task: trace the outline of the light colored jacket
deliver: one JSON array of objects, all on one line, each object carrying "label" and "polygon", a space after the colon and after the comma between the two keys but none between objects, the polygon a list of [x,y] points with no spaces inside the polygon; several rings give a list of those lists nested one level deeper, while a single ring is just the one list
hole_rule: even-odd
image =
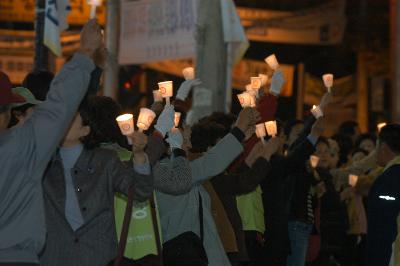
[{"label": "light colored jacket", "polygon": [[44,246],[46,233],[42,189],[42,177],[46,166],[66,131],[80,103],[88,88],[91,72],[94,68],[94,64],[88,57],[77,53],[70,62],[64,65],[61,71],[52,82],[46,101],[37,106],[31,117],[21,126],[17,126],[0,134],[0,167],[1,171],[0,182],[0,262],[23,262],[38,263],[38,254]]},{"label": "light colored jacket", "polygon": [[243,150],[243,146],[234,135],[228,134],[203,156],[195,160],[190,163],[192,178],[192,188],[188,193],[177,196],[170,195],[157,191],[157,196],[162,227],[163,239],[164,242],[168,241],[185,232],[191,231],[200,236],[200,227],[198,211],[199,205],[199,195],[201,195],[203,208],[204,232],[204,245],[208,258],[210,266],[219,266],[230,265],[217,231],[211,212],[211,205],[210,196],[201,184],[206,180],[211,178],[223,172]]}]

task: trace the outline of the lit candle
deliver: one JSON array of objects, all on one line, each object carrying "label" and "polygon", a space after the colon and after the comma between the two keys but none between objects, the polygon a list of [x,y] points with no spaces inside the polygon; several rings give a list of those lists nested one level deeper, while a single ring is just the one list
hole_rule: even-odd
[{"label": "lit candle", "polygon": [[181,113],[179,112],[175,112],[174,117],[174,125],[176,129],[179,125],[181,117]]},{"label": "lit candle", "polygon": [[323,113],[320,107],[318,106],[313,105],[312,110],[311,108],[311,112],[316,119],[318,119],[323,116]]},{"label": "lit candle", "polygon": [[333,74],[324,74],[322,77],[325,87],[328,89],[328,92],[331,92],[331,87],[333,86],[333,82],[334,78]]},{"label": "lit candle", "polygon": [[263,144],[264,145],[265,145],[265,141],[264,137],[266,136],[266,131],[265,124],[263,123],[261,123],[256,125],[256,134],[258,138],[260,138]]},{"label": "lit candle", "polygon": [[314,170],[317,166],[319,162],[320,158],[318,156],[312,155],[310,157],[310,163],[313,169],[314,167]]},{"label": "lit candle", "polygon": [[161,92],[158,90],[153,90],[153,96],[154,102],[162,102],[163,100]]},{"label": "lit candle", "polygon": [[378,132],[380,132],[382,128],[386,126],[388,124],[384,122],[383,123],[379,123],[377,126]]},{"label": "lit candle", "polygon": [[273,54],[265,58],[265,62],[270,66],[270,68],[274,70],[274,71],[278,69],[279,65],[279,64],[275,55],[276,54]]},{"label": "lit candle", "polygon": [[262,81],[261,77],[253,77],[249,78],[251,79],[251,85],[252,89],[257,91],[258,90],[260,89],[262,82]]},{"label": "lit candle", "polygon": [[152,123],[156,116],[156,114],[151,110],[147,108],[140,108],[140,113],[137,122],[137,126],[141,132],[148,129]]},{"label": "lit candle", "polygon": [[102,5],[102,0],[88,0],[88,6],[89,4],[91,8],[90,11],[90,19],[92,19],[96,17],[96,9],[97,7]]},{"label": "lit candle", "polygon": [[[133,115],[131,114],[124,114],[117,117],[116,120],[119,126],[121,133],[126,136],[132,134],[134,131],[134,124]],[[128,138],[127,137],[129,145],[130,144],[132,144],[130,139]]]},{"label": "lit candle", "polygon": [[261,86],[265,86],[267,84],[268,80],[268,75],[262,74],[257,75],[261,78]]},{"label": "lit candle", "polygon": [[242,107],[242,108],[251,107],[255,107],[255,97],[251,94],[247,92],[243,92],[245,93],[239,94],[237,96]]},{"label": "lit candle", "polygon": [[170,105],[170,97],[174,96],[173,95],[173,82],[171,81],[167,81],[163,82],[159,82],[158,84],[159,86],[159,90],[161,93],[163,98],[166,98],[166,104],[169,105]]},{"label": "lit candle", "polygon": [[265,122],[265,126],[268,134],[269,136],[276,137],[277,133],[277,126],[276,121],[267,121],[269,122]]},{"label": "lit candle", "polygon": [[192,67],[187,67],[182,70],[183,75],[186,81],[187,80],[193,80],[195,76],[194,68]]},{"label": "lit candle", "polygon": [[358,179],[358,176],[356,175],[350,174],[349,177],[349,184],[351,187],[355,187],[357,183]]}]

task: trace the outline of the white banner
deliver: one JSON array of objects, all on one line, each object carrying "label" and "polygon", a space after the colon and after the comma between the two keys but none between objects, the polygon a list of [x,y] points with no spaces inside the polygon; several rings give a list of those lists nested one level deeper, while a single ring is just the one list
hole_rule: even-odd
[{"label": "white banner", "polygon": [[265,10],[248,8],[238,8],[238,12],[246,31],[248,38],[253,41],[280,43],[307,44],[322,45],[330,45],[340,43],[342,40],[346,24],[345,7],[345,0],[334,0],[326,4],[321,5],[317,7],[293,12]]},{"label": "white banner", "polygon": [[190,58],[195,58],[195,41],[194,36],[196,20],[196,14],[197,0],[143,0],[135,1],[123,0],[121,4],[121,27],[119,57],[119,64],[138,64],[169,59]]}]

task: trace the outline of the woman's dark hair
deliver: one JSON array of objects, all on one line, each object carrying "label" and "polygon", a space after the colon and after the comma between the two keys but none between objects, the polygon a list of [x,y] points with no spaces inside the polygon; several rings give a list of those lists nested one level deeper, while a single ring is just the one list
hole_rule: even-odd
[{"label": "woman's dark hair", "polygon": [[217,123],[210,121],[204,121],[196,124],[191,128],[192,132],[191,133],[191,141],[192,147],[191,151],[196,153],[201,152],[205,152],[210,147],[214,146],[218,140],[226,135],[226,129],[221,125]]},{"label": "woman's dark hair", "polygon": [[360,148],[356,148],[356,149],[352,151],[351,156],[353,156],[357,153],[362,153],[366,156],[368,156],[369,153],[365,150]]},{"label": "woman's dark hair", "polygon": [[376,143],[376,139],[377,139],[375,135],[370,133],[364,133],[366,134],[362,134],[357,138],[356,142],[355,147],[359,147],[362,142],[366,140],[370,140],[374,143]]},{"label": "woman's dark hair", "polygon": [[81,139],[82,142],[87,149],[92,149],[98,146],[102,143],[107,143],[111,142],[116,143],[124,147],[126,146],[126,139],[120,132],[120,130],[115,118],[122,113],[121,107],[111,98],[103,96],[91,96],[81,103],[79,110],[82,120],[82,124],[89,126],[91,130],[89,134]]},{"label": "woman's dark hair", "polygon": [[236,117],[232,114],[228,114],[221,112],[215,112],[210,115],[199,120],[200,123],[214,122],[219,124],[223,126],[226,130],[227,131],[226,134],[231,130],[232,126],[236,119]]},{"label": "woman's dark hair", "polygon": [[398,124],[389,124],[387,125],[381,129],[379,136],[379,141],[388,145],[389,147],[394,153],[399,154],[400,152],[400,125]]},{"label": "woman's dark hair", "polygon": [[54,77],[54,74],[48,71],[44,70],[36,70],[38,71],[31,72],[26,76],[22,84],[25,87],[30,90],[37,100],[44,101],[45,101],[48,92],[50,88],[51,83]]},{"label": "woman's dark hair", "polygon": [[340,150],[339,155],[339,166],[346,164],[348,160],[348,156],[351,152],[353,149],[353,144],[352,140],[349,136],[340,134],[336,134],[331,137],[331,138],[337,142]]},{"label": "woman's dark hair", "polygon": [[346,121],[342,123],[339,128],[338,134],[343,135],[350,136],[354,136],[352,135],[356,134],[355,128],[359,127],[358,126],[358,123],[354,121]]},{"label": "woman's dark hair", "polygon": [[286,136],[289,136],[294,126],[295,128],[295,126],[300,124],[304,125],[304,121],[302,120],[297,119],[289,121],[285,124],[284,128],[284,132]]}]

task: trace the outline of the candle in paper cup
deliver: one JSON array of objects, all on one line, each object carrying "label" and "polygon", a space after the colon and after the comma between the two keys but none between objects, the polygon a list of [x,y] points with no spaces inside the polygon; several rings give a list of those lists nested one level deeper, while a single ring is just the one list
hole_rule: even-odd
[{"label": "candle in paper cup", "polygon": [[266,136],[266,131],[265,124],[263,123],[261,123],[256,125],[256,133],[257,137],[261,139],[262,143],[265,144],[265,141],[264,137]]},{"label": "candle in paper cup", "polygon": [[279,64],[275,55],[276,54],[271,54],[271,55],[265,58],[265,62],[269,65],[271,69],[276,70],[279,66]]},{"label": "candle in paper cup", "polygon": [[317,166],[319,162],[320,158],[318,156],[312,155],[310,157],[310,163],[313,169],[314,167],[314,170]]},{"label": "candle in paper cup", "polygon": [[383,123],[379,123],[377,126],[378,132],[380,132],[382,128],[386,126],[387,125],[384,121]]},{"label": "candle in paper cup", "polygon": [[154,102],[162,102],[163,100],[163,98],[161,92],[158,90],[153,90],[153,94]]},{"label": "candle in paper cup", "polygon": [[96,14],[96,9],[97,7],[102,5],[102,0],[88,0],[88,6],[89,4],[91,8],[90,11],[90,19],[91,19],[95,18]]},{"label": "candle in paper cup", "polygon": [[355,187],[357,183],[358,179],[358,176],[356,175],[350,174],[349,177],[349,184],[351,187]]},{"label": "candle in paper cup", "polygon": [[323,116],[323,113],[320,107],[318,106],[313,105],[312,110],[311,108],[311,112],[316,119],[317,119]]},{"label": "candle in paper cup", "polygon": [[156,114],[151,110],[147,108],[140,108],[140,113],[137,122],[137,126],[141,131],[146,130],[149,128],[156,116]]},{"label": "candle in paper cup", "polygon": [[258,91],[254,89],[253,88],[251,84],[247,84],[246,87],[246,93],[248,93],[253,96],[256,97],[257,97],[257,93]]},{"label": "candle in paper cup", "polygon": [[174,125],[176,129],[179,125],[181,117],[181,113],[179,112],[175,112],[174,117]]},{"label": "candle in paper cup", "polygon": [[164,82],[160,82],[158,83],[159,87],[159,91],[161,92],[163,98],[166,98],[166,102],[168,106],[169,104],[170,97],[174,96],[173,95],[173,82],[171,81],[166,81]]},{"label": "candle in paper cup", "polygon": [[116,120],[123,135],[129,135],[133,133],[134,131],[134,126],[133,115],[131,114],[124,114],[117,117]]},{"label": "candle in paper cup", "polygon": [[242,108],[251,107],[255,107],[255,98],[251,93],[245,92],[241,94],[238,94],[237,96],[242,107]]},{"label": "candle in paper cup", "polygon": [[265,86],[267,84],[268,80],[268,75],[262,74],[257,75],[261,78],[261,86]]},{"label": "candle in paper cup", "polygon": [[276,137],[277,133],[277,126],[276,121],[267,121],[269,122],[265,122],[265,126],[268,134],[269,136]]},{"label": "candle in paper cup", "polygon": [[183,75],[186,81],[187,80],[193,80],[195,76],[194,68],[192,67],[187,67],[182,70]]},{"label": "candle in paper cup", "polygon": [[262,78],[260,77],[252,77],[250,78],[251,80],[251,86],[253,90],[257,90],[260,89],[262,82]]},{"label": "candle in paper cup", "polygon": [[334,77],[333,74],[324,74],[322,77],[325,87],[329,90],[328,91],[329,93],[333,85],[333,81]]}]

